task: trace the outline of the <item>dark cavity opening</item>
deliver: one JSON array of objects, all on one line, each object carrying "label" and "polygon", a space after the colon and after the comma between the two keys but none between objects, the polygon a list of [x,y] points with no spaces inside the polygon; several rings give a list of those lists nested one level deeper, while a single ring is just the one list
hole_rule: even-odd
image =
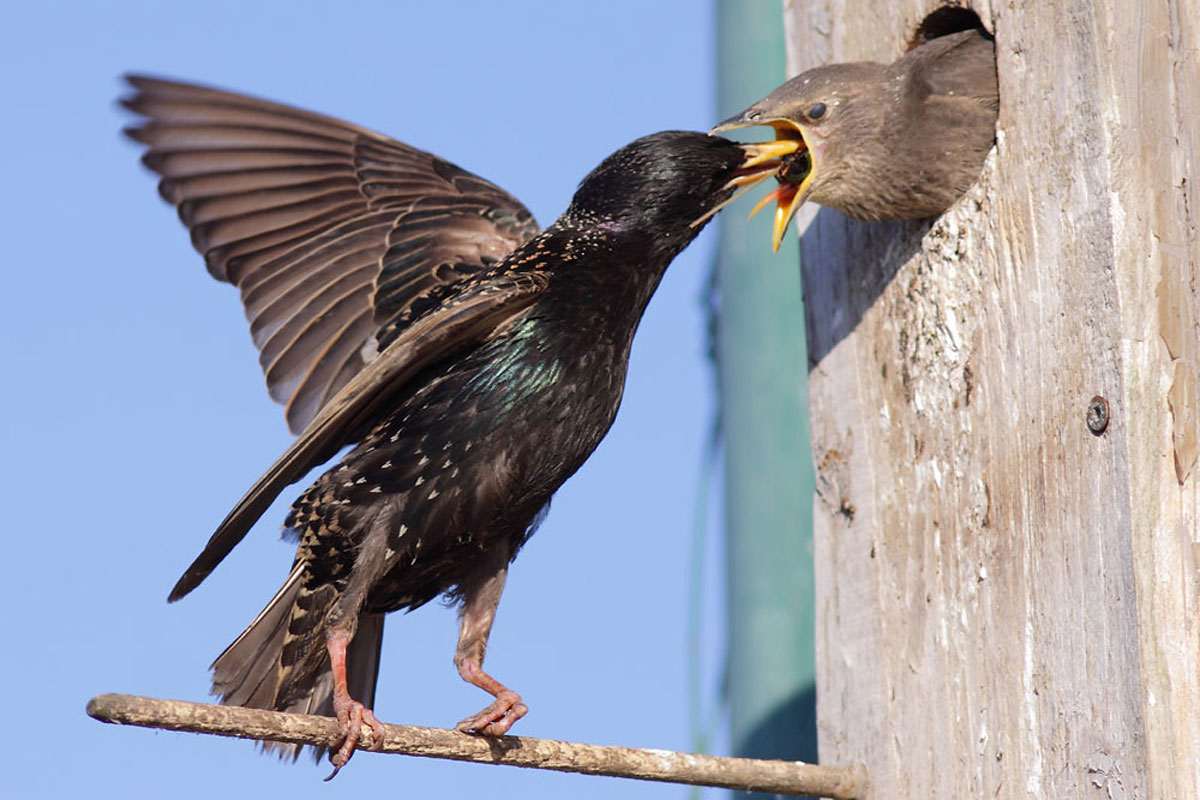
[{"label": "dark cavity opening", "polygon": [[975,11],[961,6],[942,6],[926,16],[918,26],[909,40],[906,49],[910,50],[937,38],[968,30],[978,30],[989,39],[993,38]]}]

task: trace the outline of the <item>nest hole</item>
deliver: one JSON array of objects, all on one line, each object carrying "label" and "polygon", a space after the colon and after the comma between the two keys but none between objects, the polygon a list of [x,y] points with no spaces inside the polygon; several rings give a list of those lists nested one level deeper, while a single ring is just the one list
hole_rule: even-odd
[{"label": "nest hole", "polygon": [[910,50],[934,39],[968,30],[977,30],[990,39],[993,38],[976,12],[970,8],[956,5],[947,5],[934,10],[921,21],[914,31],[908,42],[906,50]]}]

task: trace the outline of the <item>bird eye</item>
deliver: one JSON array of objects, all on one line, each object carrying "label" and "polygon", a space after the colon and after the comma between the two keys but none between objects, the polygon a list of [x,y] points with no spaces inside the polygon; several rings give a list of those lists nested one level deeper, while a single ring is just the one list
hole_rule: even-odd
[{"label": "bird eye", "polygon": [[824,116],[827,110],[826,104],[822,103],[817,103],[809,108],[808,114],[809,118],[814,120],[819,119]]}]

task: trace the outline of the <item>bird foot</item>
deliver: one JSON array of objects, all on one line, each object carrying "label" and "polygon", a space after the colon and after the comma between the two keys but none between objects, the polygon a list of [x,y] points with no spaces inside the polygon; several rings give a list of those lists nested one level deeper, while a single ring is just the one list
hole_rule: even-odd
[{"label": "bird foot", "polygon": [[518,694],[506,689],[497,694],[495,701],[478,713],[463,720],[456,725],[456,731],[489,736],[504,736],[516,722],[527,714],[528,709]]},{"label": "bird foot", "polygon": [[330,761],[334,766],[333,771],[324,780],[331,781],[350,759],[360,743],[363,724],[367,725],[371,730],[370,745],[368,749],[377,749],[381,746],[385,733],[383,725],[376,717],[371,710],[358,701],[351,699],[341,701],[335,696],[334,701],[335,711],[343,738],[337,750],[331,754]]}]

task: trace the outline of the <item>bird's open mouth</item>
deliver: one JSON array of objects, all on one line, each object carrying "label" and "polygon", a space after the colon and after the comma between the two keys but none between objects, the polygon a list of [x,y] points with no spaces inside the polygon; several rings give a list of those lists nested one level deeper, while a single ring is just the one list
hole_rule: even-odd
[{"label": "bird's open mouth", "polygon": [[772,239],[773,250],[778,251],[791,220],[810,192],[813,169],[813,156],[800,127],[788,119],[777,119],[748,122],[731,121],[714,128],[712,133],[743,127],[770,125],[775,131],[775,141],[740,145],[748,156],[728,186],[737,190],[734,195],[696,222],[701,222],[768,177],[775,177],[779,185],[755,205],[750,214],[754,216],[772,201],[776,202]]}]

